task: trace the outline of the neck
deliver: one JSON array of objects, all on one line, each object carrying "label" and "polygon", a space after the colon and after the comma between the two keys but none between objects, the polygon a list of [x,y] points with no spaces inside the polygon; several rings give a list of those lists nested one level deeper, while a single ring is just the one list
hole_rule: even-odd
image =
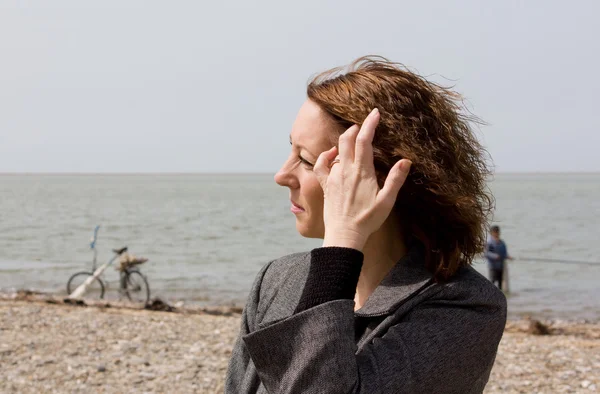
[{"label": "neck", "polygon": [[406,247],[403,241],[402,233],[395,217],[391,215],[381,228],[370,236],[363,250],[364,258],[363,264],[356,291],[355,300],[355,310],[360,309],[382,280],[395,265],[406,253]]}]

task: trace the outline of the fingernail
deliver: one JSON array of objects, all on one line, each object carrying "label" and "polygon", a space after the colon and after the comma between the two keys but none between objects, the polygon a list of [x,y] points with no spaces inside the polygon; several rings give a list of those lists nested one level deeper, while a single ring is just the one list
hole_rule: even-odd
[{"label": "fingernail", "polygon": [[371,112],[370,115],[373,116],[378,114],[379,112],[378,108],[374,108]]},{"label": "fingernail", "polygon": [[406,172],[408,172],[410,170],[412,163],[410,160],[406,160],[406,158],[401,164],[401,169]]}]

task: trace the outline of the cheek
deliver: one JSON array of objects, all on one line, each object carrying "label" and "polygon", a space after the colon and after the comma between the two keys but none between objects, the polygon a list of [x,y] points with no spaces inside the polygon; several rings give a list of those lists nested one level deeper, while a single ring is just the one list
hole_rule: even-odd
[{"label": "cheek", "polygon": [[316,210],[322,211],[324,196],[323,191],[315,175],[311,173],[311,178],[307,179],[306,186],[306,197],[310,204],[313,211]]}]

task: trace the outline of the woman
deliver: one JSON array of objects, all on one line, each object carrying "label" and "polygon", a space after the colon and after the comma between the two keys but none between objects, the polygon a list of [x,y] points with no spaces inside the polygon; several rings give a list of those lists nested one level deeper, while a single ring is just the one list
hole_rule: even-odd
[{"label": "woman", "polygon": [[226,382],[226,393],[481,393],[487,382],[506,320],[506,301],[503,294],[470,266],[475,255],[483,250],[487,217],[493,204],[486,190],[487,167],[484,150],[474,136],[469,124],[473,119],[463,114],[458,95],[416,75],[398,65],[381,58],[362,58],[353,63],[345,74],[338,68],[317,76],[308,86],[308,99],[300,109],[290,136],[291,154],[275,177],[277,183],[290,189],[291,209],[296,218],[296,229],[305,237],[323,238],[323,247],[308,252],[286,256],[268,263],[257,276],[242,317],[241,332],[233,351]]}]

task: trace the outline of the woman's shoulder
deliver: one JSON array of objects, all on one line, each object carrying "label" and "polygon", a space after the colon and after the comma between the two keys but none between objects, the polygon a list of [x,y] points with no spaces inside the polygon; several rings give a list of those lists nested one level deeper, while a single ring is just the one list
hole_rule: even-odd
[{"label": "woman's shoulder", "polygon": [[300,298],[307,277],[310,264],[310,252],[293,253],[268,262],[260,271],[255,279],[254,288],[254,296],[251,301],[257,305],[258,321],[288,315],[292,313]]},{"label": "woman's shoulder", "polygon": [[304,267],[308,268],[310,264],[310,254],[309,250],[304,252],[293,253],[278,258],[269,262],[263,269],[264,271],[263,282],[278,281],[289,275],[299,275]]},{"label": "woman's shoulder", "polygon": [[461,269],[447,282],[441,285],[440,291],[436,294],[435,299],[445,299],[451,301],[452,303],[476,305],[483,307],[487,307],[492,310],[496,310],[502,314],[506,313],[507,302],[504,293],[473,267],[468,266]]}]

